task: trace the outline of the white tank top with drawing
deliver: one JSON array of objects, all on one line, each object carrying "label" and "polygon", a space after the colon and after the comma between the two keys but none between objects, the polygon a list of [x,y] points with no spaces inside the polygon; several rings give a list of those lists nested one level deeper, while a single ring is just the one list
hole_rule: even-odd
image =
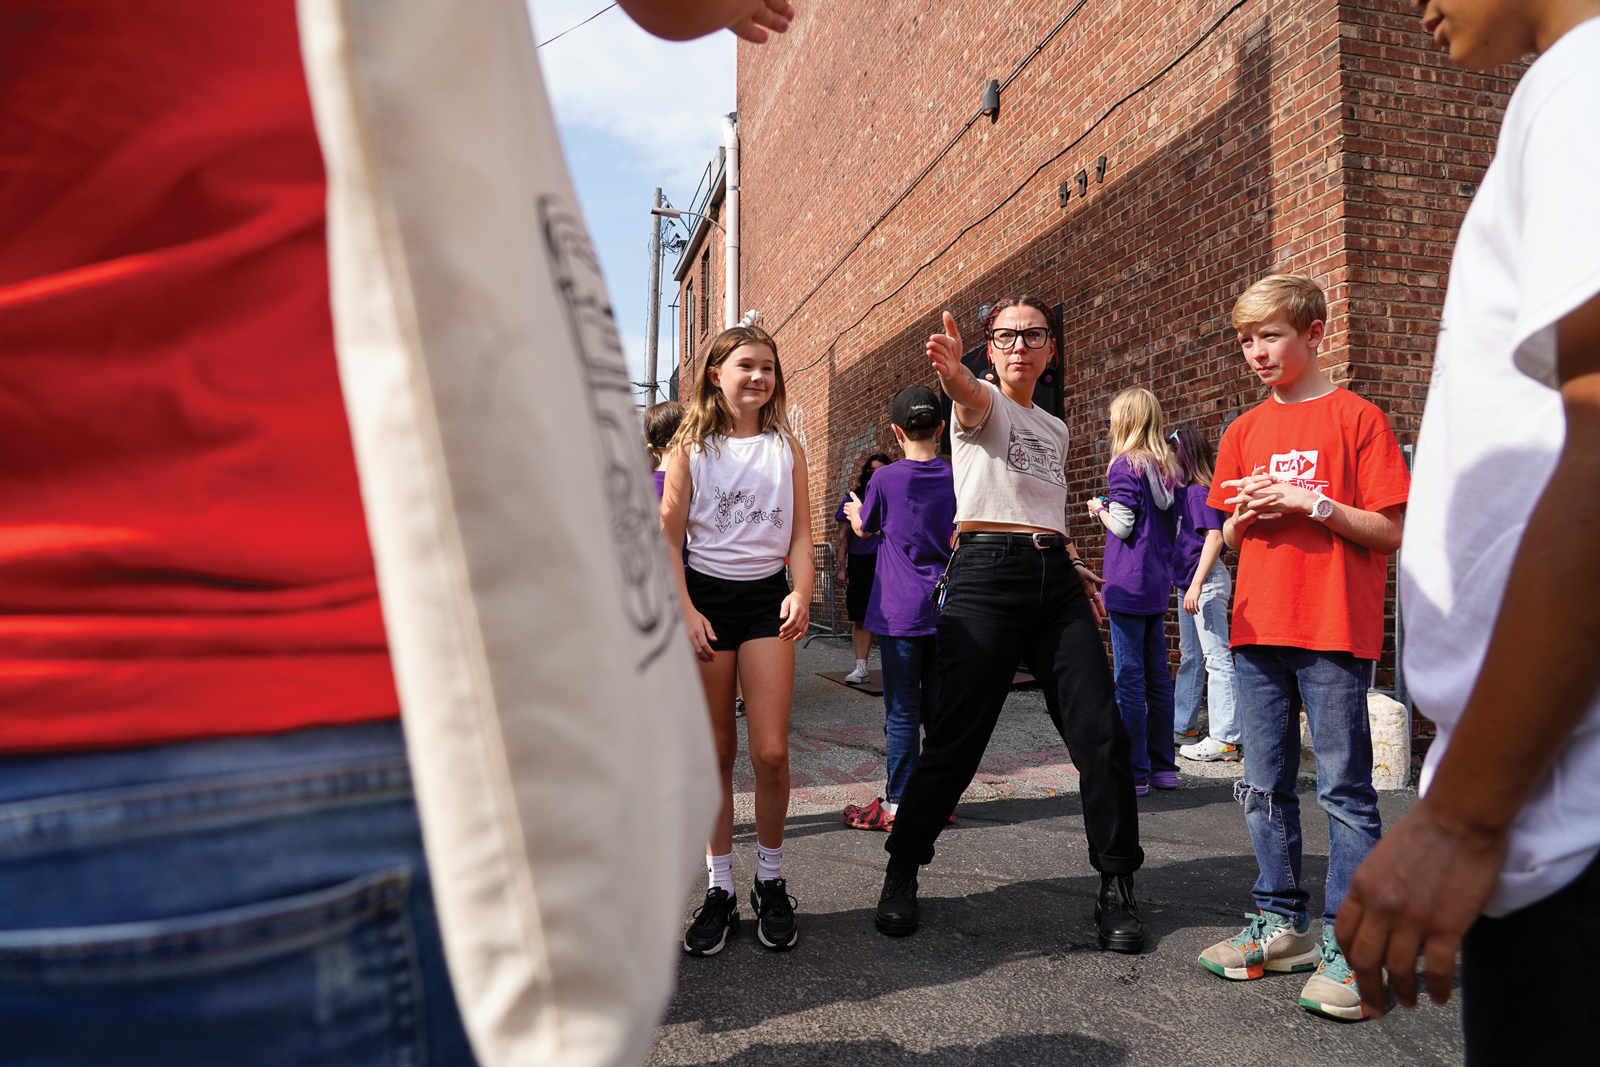
[{"label": "white tank top with drawing", "polygon": [[793,491],[793,451],[780,433],[774,432],[742,439],[717,436],[709,439],[704,448],[690,453],[691,492],[687,528],[689,566],[702,573],[723,579],[745,581],[766,578],[780,570],[789,551],[794,510]]}]

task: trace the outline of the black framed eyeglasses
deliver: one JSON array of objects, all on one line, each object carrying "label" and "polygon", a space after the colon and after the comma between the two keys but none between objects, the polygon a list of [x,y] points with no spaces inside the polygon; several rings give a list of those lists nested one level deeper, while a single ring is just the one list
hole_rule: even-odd
[{"label": "black framed eyeglasses", "polygon": [[1003,351],[1012,349],[1020,338],[1027,349],[1041,349],[1050,341],[1050,330],[1046,328],[1029,328],[1020,331],[1008,329],[990,329],[987,333],[987,340],[998,349]]}]

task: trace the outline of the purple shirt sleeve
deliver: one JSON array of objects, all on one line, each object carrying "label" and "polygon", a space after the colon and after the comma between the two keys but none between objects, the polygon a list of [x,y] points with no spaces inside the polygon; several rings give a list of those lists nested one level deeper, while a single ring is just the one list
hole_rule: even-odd
[{"label": "purple shirt sleeve", "polygon": [[1111,464],[1108,474],[1109,489],[1108,494],[1109,501],[1122,504],[1130,509],[1135,515],[1135,523],[1141,517],[1144,509],[1144,492],[1142,476],[1134,472],[1127,458],[1119,457]]},{"label": "purple shirt sleeve", "polygon": [[876,472],[868,483],[860,516],[861,528],[869,534],[874,534],[882,531],[887,510],[885,496],[880,490]]}]

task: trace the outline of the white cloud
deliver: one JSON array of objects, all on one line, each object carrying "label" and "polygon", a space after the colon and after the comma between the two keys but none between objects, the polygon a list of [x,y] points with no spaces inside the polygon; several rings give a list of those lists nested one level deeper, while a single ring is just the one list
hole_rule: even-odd
[{"label": "white cloud", "polygon": [[[540,60],[558,122],[563,128],[582,128],[605,134],[631,148],[638,156],[617,162],[650,174],[659,185],[691,191],[721,140],[720,117],[736,107],[735,37],[725,32],[682,44],[651,37],[616,7],[539,50]],[[538,40],[547,40],[578,24],[602,8],[606,0],[528,0]]]}]

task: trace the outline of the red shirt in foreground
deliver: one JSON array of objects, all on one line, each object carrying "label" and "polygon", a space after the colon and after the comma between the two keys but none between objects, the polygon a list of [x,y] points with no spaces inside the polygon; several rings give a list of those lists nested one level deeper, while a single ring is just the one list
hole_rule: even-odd
[{"label": "red shirt in foreground", "polygon": [[164,0],[136,4],[51,0],[0,36],[0,393],[0,751],[107,745],[262,732],[393,717],[398,711],[332,345],[324,216],[325,187],[290,0]]},{"label": "red shirt in foreground", "polygon": [[[1381,652],[1388,557],[1350,542],[1305,515],[1252,522],[1241,538],[1231,637],[1232,647],[1257,644],[1349,652],[1362,659],[1376,659]],[[1380,408],[1339,387],[1319,398],[1288,405],[1271,398],[1239,417],[1223,435],[1208,504],[1231,514],[1236,490],[1221,483],[1254,473],[1257,467],[1306,488],[1321,490],[1331,500],[1370,512],[1405,503],[1409,488],[1409,476],[1392,430]]]}]

